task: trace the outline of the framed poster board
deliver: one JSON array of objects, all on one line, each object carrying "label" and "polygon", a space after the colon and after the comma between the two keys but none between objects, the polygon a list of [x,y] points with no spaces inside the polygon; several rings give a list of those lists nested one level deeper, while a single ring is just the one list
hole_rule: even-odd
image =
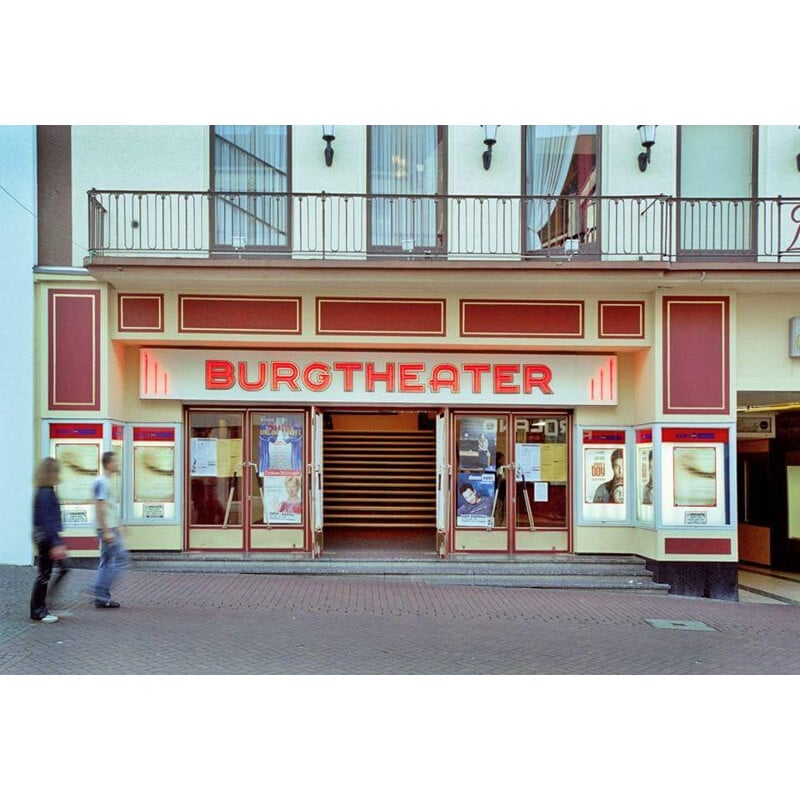
[{"label": "framed poster board", "polygon": [[578,485],[580,518],[583,522],[626,523],[629,518],[626,487],[627,451],[628,430],[624,429],[582,429],[580,434],[579,475]]}]

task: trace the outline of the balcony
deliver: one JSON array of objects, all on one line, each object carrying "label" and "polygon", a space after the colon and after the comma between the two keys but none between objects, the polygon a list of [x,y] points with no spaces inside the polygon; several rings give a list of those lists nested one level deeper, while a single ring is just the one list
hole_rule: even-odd
[{"label": "balcony", "polygon": [[701,262],[800,262],[800,198],[678,198],[667,196],[420,196],[309,193],[124,191],[94,189],[88,192],[89,247],[92,257],[253,257],[337,260],[397,259],[402,260],[561,262]]}]

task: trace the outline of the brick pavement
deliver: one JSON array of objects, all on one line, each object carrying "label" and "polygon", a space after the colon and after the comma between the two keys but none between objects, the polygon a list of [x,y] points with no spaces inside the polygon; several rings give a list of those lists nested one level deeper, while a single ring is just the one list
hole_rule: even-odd
[{"label": "brick pavement", "polygon": [[[483,675],[602,675],[800,674],[800,606],[747,604],[702,599],[617,592],[434,585],[414,580],[308,576],[166,573],[135,569],[115,593],[124,606],[114,611],[97,611],[80,592],[94,573],[75,569],[61,604],[71,615],[52,626],[33,623],[26,618],[33,567],[0,567],[0,674],[90,674]],[[703,624],[713,630],[659,629],[647,620],[674,620]]]}]

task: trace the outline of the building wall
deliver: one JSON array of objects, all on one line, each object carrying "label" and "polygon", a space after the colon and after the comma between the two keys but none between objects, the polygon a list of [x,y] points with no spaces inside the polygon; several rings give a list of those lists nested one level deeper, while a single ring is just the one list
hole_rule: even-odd
[{"label": "building wall", "polygon": [[[192,346],[283,347],[395,347],[397,337],[358,334],[326,336],[316,332],[316,297],[441,298],[447,301],[446,335],[411,337],[401,341],[405,348],[461,347],[559,352],[613,352],[619,355],[620,395],[617,407],[582,407],[575,410],[575,424],[602,427],[641,425],[656,422],[691,426],[730,423],[735,419],[736,390],[797,390],[798,365],[786,356],[788,317],[798,315],[796,277],[789,272],[774,274],[788,289],[767,294],[751,288],[746,270],[730,284],[707,277],[701,265],[647,264],[652,276],[630,284],[621,274],[603,282],[567,263],[551,274],[505,272],[499,281],[491,263],[472,272],[459,271],[457,281],[443,269],[394,269],[337,272],[326,265],[320,270],[293,270],[290,263],[262,271],[203,272],[202,278],[187,284],[185,276],[164,266],[156,290],[143,283],[138,291],[156,291],[163,296],[163,333],[120,333],[117,328],[117,292],[113,284],[82,277],[77,284],[51,277],[43,284],[38,322],[39,354],[47,353],[45,288],[72,284],[101,291],[103,316],[102,353],[104,388],[100,412],[81,415],[142,422],[180,422],[180,403],[138,399],[137,346],[143,342]],[[210,187],[210,135],[208,126],[76,126],[71,132],[73,264],[82,265],[87,234],[87,192],[90,188],[207,191]],[[719,414],[667,414],[664,407],[663,303],[668,298],[726,298],[729,315],[728,412]],[[277,296],[289,295],[302,297],[303,334],[283,337],[234,334],[181,333],[178,329],[178,294]],[[583,300],[585,334],[580,340],[459,336],[459,303],[462,299],[499,299]],[[600,194],[632,196],[676,195],[678,175],[678,126],[660,125],[647,172],[640,172],[636,158],[642,150],[635,125],[602,127]],[[447,141],[447,192],[458,195],[520,195],[522,182],[521,125],[501,126],[489,171],[483,169],[481,155],[484,149],[480,125],[449,126]],[[367,186],[367,138],[365,126],[337,126],[333,167],[324,166],[321,126],[293,126],[291,188],[295,192],[365,193]],[[800,139],[796,126],[760,126],[757,194],[764,196],[800,196],[800,180],[795,161]],[[575,548],[583,552],[637,552],[651,558],[664,558],[663,538],[638,527],[575,526]],[[601,300],[645,303],[645,336],[635,339],[604,339],[599,335],[597,302]],[[42,417],[67,417],[66,411],[48,412],[45,380],[39,380],[37,398]],[[702,364],[698,364],[699,380],[704,378]]]},{"label": "building wall", "polygon": [[795,293],[747,295],[747,301],[738,303],[738,325],[736,329],[736,339],[738,352],[737,367],[737,388],[742,391],[755,391],[767,389],[771,391],[797,391],[800,387],[800,358],[789,358],[789,318],[800,315],[800,297]]},{"label": "building wall", "polygon": [[0,488],[4,517],[0,533],[0,564],[30,564],[32,559],[31,515],[32,482],[36,455],[34,448],[34,397],[33,380],[34,346],[32,326],[34,299],[30,271],[36,260],[36,243],[37,233],[36,132],[34,126],[0,126],[0,174],[5,191],[0,192],[0,269],[3,276],[3,290],[0,294],[0,349],[4,364],[3,387],[0,393],[0,434],[8,454]]}]

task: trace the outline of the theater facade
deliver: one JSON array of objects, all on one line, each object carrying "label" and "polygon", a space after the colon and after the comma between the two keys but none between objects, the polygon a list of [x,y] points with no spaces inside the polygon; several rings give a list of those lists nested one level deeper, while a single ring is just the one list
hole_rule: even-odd
[{"label": "theater facade", "polygon": [[[116,487],[131,550],[165,555],[201,553],[254,558],[323,558],[371,540],[395,555],[513,560],[543,555],[634,554],[646,558],[659,578],[687,593],[726,597],[735,585],[741,545],[758,559],[777,535],[793,554],[794,474],[790,457],[777,481],[788,480],[786,530],[743,520],[743,482],[758,482],[741,453],[775,448],[775,396],[791,396],[798,363],[786,348],[791,319],[799,315],[795,208],[784,199],[712,195],[688,168],[705,131],[663,125],[655,146],[664,163],[652,173],[637,166],[640,132],[610,126],[507,126],[497,136],[488,170],[481,161],[481,126],[353,126],[336,128],[333,164],[323,158],[319,128],[278,126],[54,128],[40,132],[40,176],[55,198],[69,192],[69,207],[41,209],[54,223],[40,239],[40,251],[53,255],[35,270],[37,374],[37,453],[59,458],[65,475],[60,490],[68,544],[77,557],[98,554],[90,487],[105,449],[117,451],[123,468]],[[757,125],[728,134],[745,166],[776,186],[782,173],[767,154]],[[556,192],[536,172],[559,153]],[[88,253],[74,253],[77,231],[89,236]],[[783,130],[768,131],[778,154]],[[694,178],[694,207],[683,192]],[[124,155],[135,142],[140,164]]]}]

